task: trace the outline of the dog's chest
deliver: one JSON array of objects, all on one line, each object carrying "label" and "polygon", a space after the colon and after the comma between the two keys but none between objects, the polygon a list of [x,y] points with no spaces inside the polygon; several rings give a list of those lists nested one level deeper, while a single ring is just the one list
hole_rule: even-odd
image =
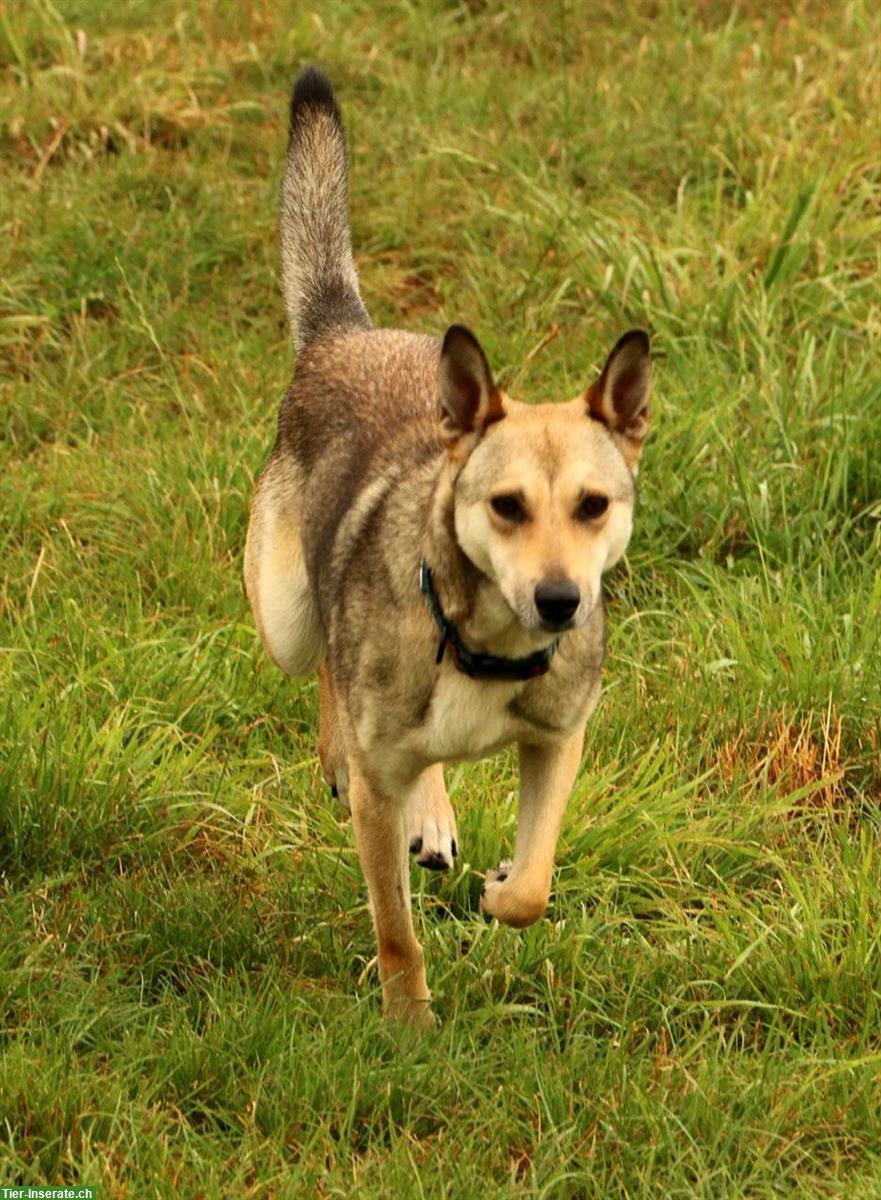
[{"label": "dog's chest", "polygon": [[524,688],[524,683],[472,679],[450,666],[443,670],[434,690],[428,712],[416,735],[426,756],[434,760],[479,758],[518,738],[524,731],[524,721],[511,713],[510,706]]}]

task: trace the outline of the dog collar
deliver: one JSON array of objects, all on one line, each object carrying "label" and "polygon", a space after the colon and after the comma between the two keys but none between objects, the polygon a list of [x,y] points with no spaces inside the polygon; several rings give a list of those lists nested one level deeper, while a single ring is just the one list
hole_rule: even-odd
[{"label": "dog collar", "polygon": [[551,661],[561,640],[559,636],[544,649],[527,656],[513,659],[469,651],[464,645],[453,623],[445,616],[432,583],[431,571],[424,559],[420,567],[420,588],[441,634],[435,661],[440,664],[448,644],[451,648],[454,663],[459,671],[474,679],[489,679],[507,681],[525,681],[544,675],[549,669]]}]

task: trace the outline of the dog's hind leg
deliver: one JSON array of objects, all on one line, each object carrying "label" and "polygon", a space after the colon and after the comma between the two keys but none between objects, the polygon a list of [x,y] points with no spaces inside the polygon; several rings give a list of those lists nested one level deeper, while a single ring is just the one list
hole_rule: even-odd
[{"label": "dog's hind leg", "polygon": [[548,903],[555,851],[564,812],[579,766],[584,736],[583,727],[557,746],[538,746],[520,745],[520,801],[514,861],[488,872],[480,904],[482,912],[506,924],[521,927],[534,923],[545,913]]},{"label": "dog's hind leg", "polygon": [[367,882],[372,913],[378,941],[378,962],[385,1010],[392,1019],[423,1027],[429,1027],[435,1023],[429,1007],[430,995],[425,977],[423,952],[413,930],[410,900],[409,867],[407,852],[405,805],[382,794],[370,784],[353,761],[350,767],[350,800],[359,857]]},{"label": "dog's hind leg", "polygon": [[335,798],[339,798],[349,808],[349,773],[344,741],[341,733],[333,685],[326,660],[318,669],[319,693],[319,738],[318,751],[323,775]]},{"label": "dog's hind leg", "polygon": [[455,816],[447,794],[441,764],[436,764],[422,772],[413,789],[407,804],[407,821],[409,849],[418,865],[434,870],[445,870],[451,867],[458,852]]},{"label": "dog's hind leg", "polygon": [[272,457],[259,480],[252,507],[244,556],[245,584],[259,634],[266,650],[273,662],[288,675],[309,675],[315,670],[325,653],[325,641],[315,597],[305,564],[300,534],[300,482],[295,464],[287,456]]}]

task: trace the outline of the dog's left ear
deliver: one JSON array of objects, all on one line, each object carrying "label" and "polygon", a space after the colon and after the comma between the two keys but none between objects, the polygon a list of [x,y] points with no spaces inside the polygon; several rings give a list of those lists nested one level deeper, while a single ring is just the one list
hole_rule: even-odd
[{"label": "dog's left ear", "polygon": [[631,330],[621,337],[609,355],[599,379],[587,390],[586,397],[589,415],[604,424],[614,434],[629,466],[635,470],[650,422],[649,403],[651,372],[649,335],[643,330]]},{"label": "dog's left ear", "polygon": [[488,426],[504,416],[500,392],[495,384],[485,355],[475,336],[463,326],[453,325],[447,330],[443,340],[439,365],[439,380],[442,435],[450,451],[469,453]]}]

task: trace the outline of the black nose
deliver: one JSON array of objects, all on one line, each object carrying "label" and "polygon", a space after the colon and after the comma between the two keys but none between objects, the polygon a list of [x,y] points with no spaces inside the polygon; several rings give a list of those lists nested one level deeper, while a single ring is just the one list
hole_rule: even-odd
[{"label": "black nose", "polygon": [[541,582],[535,589],[535,601],[537,610],[544,621],[553,625],[564,625],[574,614],[580,602],[580,594],[578,586],[570,580]]}]

